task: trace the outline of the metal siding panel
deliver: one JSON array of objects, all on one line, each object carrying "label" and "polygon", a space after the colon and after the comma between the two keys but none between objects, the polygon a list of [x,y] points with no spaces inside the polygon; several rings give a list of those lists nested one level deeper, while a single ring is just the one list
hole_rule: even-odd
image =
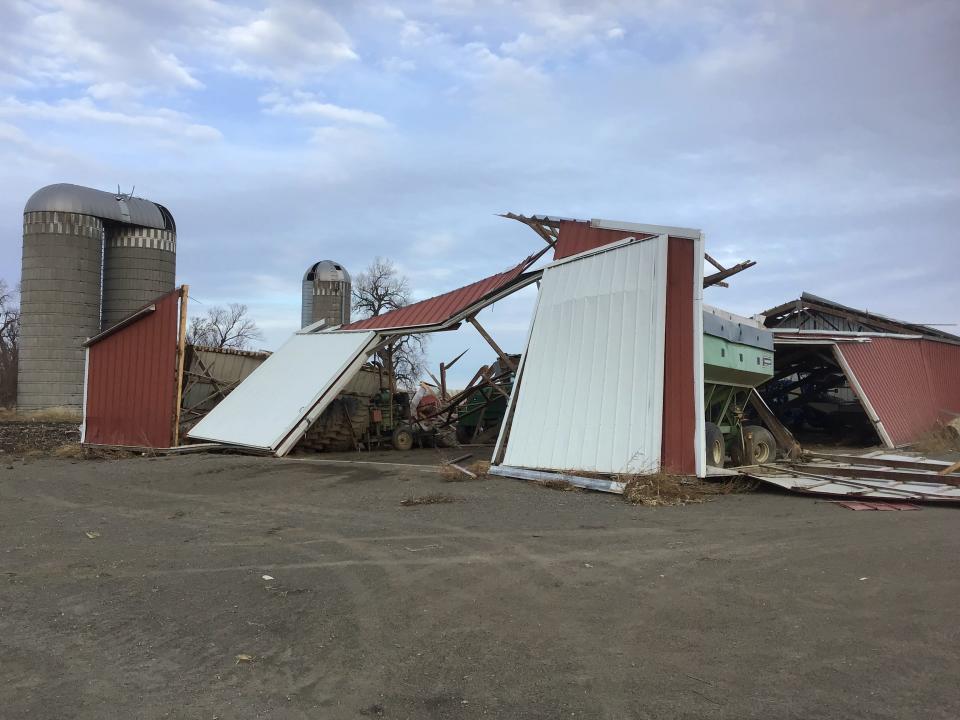
[{"label": "metal siding panel", "polygon": [[554,251],[554,260],[559,260],[589,250],[595,249],[631,237],[635,237],[639,239],[653,237],[652,235],[627,231],[596,228],[586,221],[561,221],[559,229],[558,238]]},{"label": "metal siding panel", "polygon": [[386,329],[413,328],[438,324],[450,319],[471,305],[516,279],[530,264],[532,255],[511,269],[441,295],[418,302],[381,315],[356,321],[343,326],[340,330]]},{"label": "metal siding panel", "polygon": [[902,445],[916,440],[936,424],[938,417],[938,404],[927,378],[921,339],[875,338],[866,343],[838,343],[837,347],[882,423],[894,445]]},{"label": "metal siding panel", "polygon": [[938,416],[943,421],[949,421],[960,412],[960,346],[953,344],[924,339],[921,344],[926,372]]},{"label": "metal siding panel", "polygon": [[172,426],[175,409],[175,393],[176,333],[178,325],[179,291],[175,290],[154,302],[156,310],[90,346],[89,355],[85,442],[92,444],[167,447],[172,443]]},{"label": "metal siding panel", "polygon": [[295,334],[278,350],[269,357],[191,430],[188,437],[270,450],[275,450],[346,369],[366,350],[375,333],[329,332],[303,335]]},{"label": "metal siding panel", "polygon": [[639,242],[545,269],[531,330],[503,464],[525,468],[613,473],[655,470],[660,464],[662,405],[662,367],[664,322],[665,238]]},{"label": "metal siding panel", "polygon": [[695,430],[696,414],[695,391],[696,378],[694,364],[694,243],[687,239],[670,237],[668,247],[665,352],[662,460],[665,471],[691,475],[696,474]]}]

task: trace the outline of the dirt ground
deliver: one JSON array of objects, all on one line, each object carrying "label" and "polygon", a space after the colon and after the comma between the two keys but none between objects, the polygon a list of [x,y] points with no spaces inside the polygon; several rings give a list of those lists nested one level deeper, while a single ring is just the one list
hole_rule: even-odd
[{"label": "dirt ground", "polygon": [[[960,507],[925,507],[920,512],[854,512],[815,499],[771,492],[724,496],[700,505],[660,508],[632,507],[613,495],[556,491],[505,479],[450,483],[428,469],[230,456],[196,455],[103,461],[13,459],[0,464],[0,712],[3,719],[106,718],[551,718],[960,718],[960,641],[955,612],[960,591]],[[441,493],[457,502],[402,506],[405,499]],[[434,463],[435,453],[414,454],[413,462]]]}]

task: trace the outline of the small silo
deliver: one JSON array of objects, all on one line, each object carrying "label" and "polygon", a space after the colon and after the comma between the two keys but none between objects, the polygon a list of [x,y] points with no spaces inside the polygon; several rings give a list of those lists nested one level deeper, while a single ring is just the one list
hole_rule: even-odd
[{"label": "small silo", "polygon": [[304,274],[302,285],[302,305],[301,328],[322,320],[329,325],[342,325],[350,322],[351,297],[351,283],[350,276],[341,264],[327,259],[311,265]]},{"label": "small silo", "polygon": [[158,206],[169,220],[169,229],[110,223],[106,228],[104,254],[102,328],[106,329],[160,295],[170,291],[175,287],[176,247],[176,235],[172,217],[162,206]]},{"label": "small silo", "polygon": [[[173,220],[169,213],[150,201],[69,184],[55,184],[40,189],[29,198],[24,209],[24,224],[21,285],[21,329],[18,371],[18,409],[29,410],[62,407],[79,413],[82,407],[85,357],[82,342],[101,331],[103,289],[101,278],[110,274],[111,269],[104,266],[104,235],[126,226],[173,231]],[[139,307],[160,293],[151,291]],[[173,289],[172,274],[164,289]]]}]

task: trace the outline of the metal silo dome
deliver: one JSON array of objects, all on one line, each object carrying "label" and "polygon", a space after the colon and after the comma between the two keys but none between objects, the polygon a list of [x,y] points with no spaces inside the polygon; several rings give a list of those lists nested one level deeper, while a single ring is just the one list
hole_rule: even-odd
[{"label": "metal silo dome", "polygon": [[330,260],[324,260],[315,263],[308,267],[304,274],[302,284],[302,300],[301,329],[322,320],[329,325],[342,325],[350,322],[351,292],[351,281],[349,273],[341,264]]}]

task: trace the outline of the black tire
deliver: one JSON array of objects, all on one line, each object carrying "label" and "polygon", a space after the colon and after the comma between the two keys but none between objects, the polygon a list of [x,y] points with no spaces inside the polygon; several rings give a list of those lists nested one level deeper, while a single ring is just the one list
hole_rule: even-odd
[{"label": "black tire", "polygon": [[743,450],[738,439],[731,448],[731,456],[735,466],[763,464],[775,461],[777,457],[777,447],[774,437],[765,427],[752,425],[743,427],[743,433],[752,433],[754,456],[750,461],[745,461],[743,457]]},{"label": "black tire", "polygon": [[723,434],[719,427],[715,423],[707,422],[705,425],[705,434],[706,456],[708,466],[722,468],[725,462],[725,444]]},{"label": "black tire", "polygon": [[408,451],[412,448],[414,440],[413,433],[409,427],[401,426],[394,430],[391,440],[391,443],[394,449],[400,451]]}]

